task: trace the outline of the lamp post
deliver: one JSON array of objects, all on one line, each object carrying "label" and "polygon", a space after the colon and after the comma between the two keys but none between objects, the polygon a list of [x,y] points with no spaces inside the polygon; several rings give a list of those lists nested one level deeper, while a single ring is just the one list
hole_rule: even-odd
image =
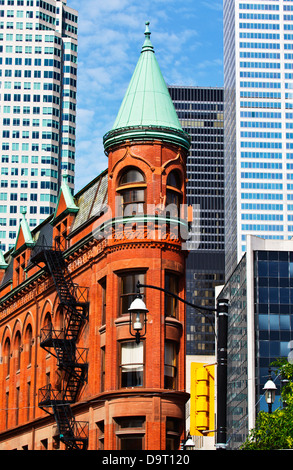
[{"label": "lamp post", "polygon": [[217,443],[216,445],[218,450],[225,450],[226,446],[227,422],[226,424],[227,408],[227,344],[228,322],[228,301],[225,299],[219,299],[217,305],[218,336],[217,341]]},{"label": "lamp post", "polygon": [[[136,338],[136,343],[139,344],[140,342],[140,338],[146,334],[146,328],[147,320],[146,315],[148,311],[142,299],[142,297],[139,292],[136,297],[130,306],[128,310],[130,314],[130,318],[129,327],[130,334]],[[142,334],[142,329],[144,331]]]},{"label": "lamp post", "polygon": [[265,391],[265,398],[268,405],[268,412],[271,413],[272,413],[272,406],[275,400],[275,395],[277,387],[276,386],[274,382],[272,381],[271,376],[271,371],[269,368],[269,379],[264,386],[263,390]]},{"label": "lamp post", "polygon": [[189,433],[187,437],[187,438],[183,445],[185,451],[195,450],[194,449],[195,445]]},{"label": "lamp post", "polygon": [[[139,342],[142,335],[140,332],[143,328],[146,334],[146,324],[147,320],[146,315],[148,311],[140,295],[140,288],[149,288],[161,291],[188,305],[197,310],[204,315],[207,310],[209,313],[216,312],[217,316],[218,326],[217,351],[217,439],[216,446],[217,450],[226,449],[227,417],[227,409],[226,405],[227,397],[227,341],[228,319],[228,299],[219,299],[217,303],[217,309],[199,306],[185,300],[173,293],[161,287],[143,284],[138,281],[137,286],[137,296],[129,307],[130,319],[129,325],[131,334],[136,337],[136,341]],[[131,333],[133,329],[136,333]],[[206,318],[210,321],[209,317]]]}]

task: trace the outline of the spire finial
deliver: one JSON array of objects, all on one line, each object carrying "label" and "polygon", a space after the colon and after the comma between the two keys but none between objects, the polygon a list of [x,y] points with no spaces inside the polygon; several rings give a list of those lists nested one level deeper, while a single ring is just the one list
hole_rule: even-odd
[{"label": "spire finial", "polygon": [[144,33],[146,37],[150,38],[151,33],[149,28],[150,22],[148,21],[146,22],[145,23],[146,27],[145,32],[146,33]]},{"label": "spire finial", "polygon": [[148,21],[145,22],[146,27],[145,32],[145,41],[143,45],[142,51],[144,51],[151,50],[153,53],[154,51],[150,38],[151,33],[149,28],[150,22]]}]

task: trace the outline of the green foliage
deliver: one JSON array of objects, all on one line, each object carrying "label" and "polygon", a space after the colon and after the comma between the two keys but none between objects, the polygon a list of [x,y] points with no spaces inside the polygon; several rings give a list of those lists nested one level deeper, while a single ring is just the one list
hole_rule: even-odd
[{"label": "green foliage", "polygon": [[286,405],[284,408],[276,410],[270,414],[262,411],[258,414],[256,421],[255,428],[251,430],[247,439],[240,449],[245,450],[266,450],[289,449],[293,449],[293,364],[288,363],[286,360],[280,360],[273,363],[272,366],[276,368],[276,374],[279,374],[281,378],[287,380],[286,384],[282,387],[282,402]]}]

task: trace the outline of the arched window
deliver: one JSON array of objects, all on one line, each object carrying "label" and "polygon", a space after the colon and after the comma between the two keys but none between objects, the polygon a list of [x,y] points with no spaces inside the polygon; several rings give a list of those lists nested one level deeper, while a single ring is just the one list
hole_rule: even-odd
[{"label": "arched window", "polygon": [[126,216],[131,216],[139,214],[143,214],[145,211],[145,191],[146,185],[144,175],[138,170],[134,168],[130,168],[124,172],[120,178],[118,187],[117,191],[121,196],[121,215]]},{"label": "arched window", "polygon": [[170,172],[167,178],[166,200],[166,205],[173,205],[177,207],[177,208],[179,212],[180,205],[182,202],[181,180],[181,179],[177,171],[173,171],[171,172]]},{"label": "arched window", "polygon": [[129,169],[123,173],[120,179],[120,185],[134,183],[140,183],[145,181],[143,174],[138,170],[134,168],[130,169]]},{"label": "arched window", "polygon": [[40,342],[43,343],[44,341],[52,339],[52,331],[53,333],[51,314],[48,312],[47,312],[44,319],[42,329],[41,327],[40,336]]},{"label": "arched window", "polygon": [[28,351],[27,360],[28,364],[31,364],[32,356],[32,329],[31,325],[28,325],[26,331],[25,339],[27,346],[27,353]]},{"label": "arched window", "polygon": [[11,347],[9,338],[7,338],[5,342],[4,349],[4,354],[6,362],[6,375],[7,377],[10,373],[10,363],[11,351]]},{"label": "arched window", "polygon": [[21,362],[21,349],[22,351],[21,344],[21,337],[20,332],[18,332],[16,333],[15,342],[15,350],[16,354],[15,369],[16,371],[20,370]]}]

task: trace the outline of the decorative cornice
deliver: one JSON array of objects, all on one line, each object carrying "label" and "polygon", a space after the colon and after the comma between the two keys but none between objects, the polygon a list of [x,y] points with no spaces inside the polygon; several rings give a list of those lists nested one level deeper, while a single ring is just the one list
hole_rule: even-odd
[{"label": "decorative cornice", "polygon": [[176,129],[153,126],[137,126],[133,127],[131,126],[109,131],[104,137],[104,144],[105,152],[108,153],[111,148],[124,144],[129,141],[133,142],[142,141],[140,142],[149,141],[161,141],[165,143],[169,143],[184,148],[187,152],[190,147],[190,137],[182,131]]},{"label": "decorative cornice", "polygon": [[141,157],[137,155],[136,155],[129,150],[129,146],[127,146],[126,151],[122,157],[113,165],[112,169],[109,173],[109,177],[112,178],[116,167],[121,163],[129,156],[132,158],[140,161],[147,165],[151,170],[153,173],[155,169],[155,167],[151,165],[150,164],[148,161]]}]

